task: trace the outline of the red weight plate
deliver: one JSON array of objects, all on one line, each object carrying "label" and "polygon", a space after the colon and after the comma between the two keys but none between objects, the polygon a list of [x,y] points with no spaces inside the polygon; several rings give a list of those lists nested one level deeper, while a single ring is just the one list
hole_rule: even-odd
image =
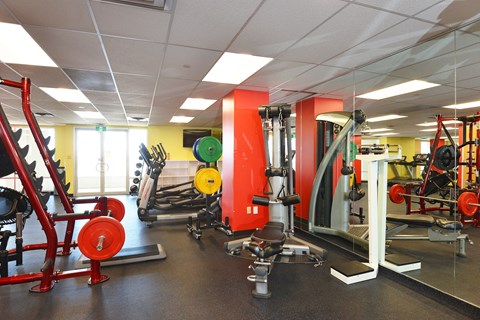
[{"label": "red weight plate", "polygon": [[399,184],[392,185],[389,191],[389,197],[392,202],[395,203],[399,204],[403,202],[404,200],[405,189],[403,185]]},{"label": "red weight plate", "polygon": [[[107,198],[107,210],[111,210],[111,216],[117,220],[122,221],[125,215],[125,207],[123,203],[119,200],[114,198]],[[100,203],[97,203],[94,208],[96,210],[100,210]]]},{"label": "red weight plate", "polygon": [[478,207],[470,204],[478,204],[478,199],[475,193],[471,192],[463,192],[459,197],[457,201],[459,210],[463,215],[470,217],[476,214]]},{"label": "red weight plate", "polygon": [[[116,255],[123,247],[125,240],[125,232],[123,227],[119,221],[111,217],[101,216],[88,221],[82,228],[79,233],[78,240],[78,246],[81,252],[87,257],[92,260],[100,260],[98,261],[106,260]],[[103,239],[101,250],[98,250],[98,246],[102,237]]]}]

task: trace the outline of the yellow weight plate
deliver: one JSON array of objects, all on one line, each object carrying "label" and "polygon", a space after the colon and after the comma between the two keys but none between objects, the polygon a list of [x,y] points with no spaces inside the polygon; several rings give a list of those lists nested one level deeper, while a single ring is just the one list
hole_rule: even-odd
[{"label": "yellow weight plate", "polygon": [[222,183],[220,174],[217,169],[211,168],[203,168],[198,170],[194,178],[194,185],[197,190],[202,193],[207,194],[212,194],[220,189]]}]

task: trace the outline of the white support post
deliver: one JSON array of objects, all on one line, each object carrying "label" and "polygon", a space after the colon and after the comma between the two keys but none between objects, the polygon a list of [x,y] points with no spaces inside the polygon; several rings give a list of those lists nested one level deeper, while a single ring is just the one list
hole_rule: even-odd
[{"label": "white support post", "polygon": [[388,160],[401,159],[401,148],[399,147],[398,155],[390,156],[386,146],[384,153],[378,154],[357,155],[357,159],[368,162],[368,213],[369,235],[369,259],[368,263],[363,263],[352,261],[337,267],[332,266],[331,270],[331,274],[346,283],[351,284],[376,278],[377,277],[379,265],[383,265],[389,262],[385,262],[386,221],[386,204],[387,182],[387,170]]}]

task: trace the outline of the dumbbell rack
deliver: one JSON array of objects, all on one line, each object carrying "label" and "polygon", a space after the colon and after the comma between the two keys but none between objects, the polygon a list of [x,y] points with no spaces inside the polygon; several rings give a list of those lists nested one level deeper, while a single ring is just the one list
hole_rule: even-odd
[{"label": "dumbbell rack", "polygon": [[[0,285],[15,284],[40,281],[40,284],[31,288],[31,292],[46,292],[53,288],[55,281],[63,279],[81,276],[90,276],[89,284],[95,284],[106,281],[110,277],[100,274],[100,262],[96,260],[91,260],[90,268],[62,272],[54,271],[56,255],[70,254],[70,249],[79,245],[72,241],[74,224],[77,219],[91,219],[102,214],[101,210],[106,212],[106,197],[104,200],[96,199],[101,202],[102,209],[78,214],[73,213],[72,201],[67,196],[68,185],[63,184],[58,173],[59,162],[53,162],[52,157],[54,150],[48,150],[45,144],[51,139],[44,139],[37,123],[30,108],[30,82],[29,78],[23,78],[21,82],[0,79],[0,84],[21,89],[22,95],[22,107],[26,118],[53,182],[67,213],[53,216],[47,212],[47,201],[51,195],[42,192],[43,177],[38,178],[34,175],[35,163],[27,164],[24,156],[26,152],[18,144],[21,134],[20,129],[14,133],[2,107],[0,104],[0,136],[12,163],[21,181],[26,194],[38,218],[47,239],[46,243],[23,246],[23,251],[45,249],[45,259],[39,273],[33,273],[0,278]],[[58,237],[54,226],[56,221],[67,221],[67,229],[64,242],[58,242]],[[57,253],[58,247],[63,247],[63,251]],[[8,252],[14,254],[16,250],[14,249]]]}]

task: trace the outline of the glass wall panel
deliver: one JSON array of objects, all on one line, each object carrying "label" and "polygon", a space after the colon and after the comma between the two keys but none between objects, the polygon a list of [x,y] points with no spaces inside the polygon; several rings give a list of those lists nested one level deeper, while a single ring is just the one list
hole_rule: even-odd
[{"label": "glass wall panel", "polygon": [[[386,253],[386,261],[400,255],[410,257],[419,263],[419,267],[408,270],[399,268],[395,270],[454,296],[480,306],[480,298],[476,293],[480,280],[475,275],[479,264],[480,250],[469,242],[480,243],[480,213],[476,212],[479,194],[480,161],[475,158],[480,151],[480,54],[480,23],[474,23],[456,31],[416,45],[408,49],[357,69],[352,72],[311,89],[326,98],[341,99],[344,103],[344,110],[351,112],[362,110],[368,119],[358,133],[347,138],[358,146],[358,152],[388,152],[387,188],[378,191],[375,201],[382,197],[386,203],[386,241],[378,241]],[[361,184],[354,185],[351,177],[347,188],[338,188],[338,180],[327,181],[327,187],[332,188],[331,209],[314,208],[313,219],[298,219],[298,227],[368,258],[369,237],[364,238],[365,242],[358,241],[359,233],[349,237],[356,225],[369,226],[367,166],[342,156],[341,167],[360,167]],[[384,97],[370,97],[363,94],[393,86],[393,95]],[[349,196],[355,188],[363,190],[367,195],[358,200]],[[410,91],[401,93],[400,89],[406,82],[414,85]],[[327,224],[318,215],[326,215],[336,222]],[[397,115],[397,119],[381,120],[379,116]],[[338,126],[332,135],[335,139],[340,132]],[[382,260],[383,266],[392,267]],[[343,199],[341,206],[336,199]],[[297,132],[303,128],[297,125]],[[348,215],[344,212],[348,206]]]}]

